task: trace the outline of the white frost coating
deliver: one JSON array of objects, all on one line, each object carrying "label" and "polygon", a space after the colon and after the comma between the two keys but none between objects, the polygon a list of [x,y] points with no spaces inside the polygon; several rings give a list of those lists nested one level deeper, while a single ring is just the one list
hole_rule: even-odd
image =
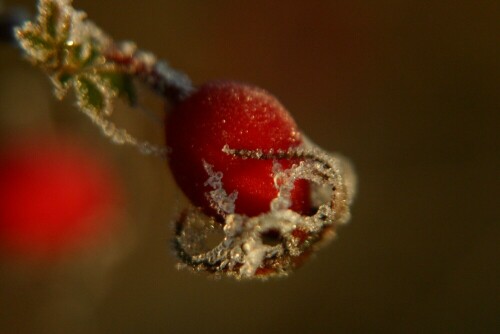
[{"label": "white frost coating", "polygon": [[238,195],[238,191],[233,191],[231,194],[227,195],[227,192],[223,189],[223,185],[222,181],[223,173],[221,172],[214,172],[213,165],[208,164],[204,159],[203,161],[203,165],[209,177],[203,186],[210,186],[213,190],[208,193],[208,198],[213,207],[221,214],[230,214],[234,213],[235,209],[235,202]]},{"label": "white frost coating", "polygon": [[[271,276],[285,275],[298,266],[308,255],[333,236],[337,227],[350,219],[349,206],[353,199],[355,191],[355,175],[349,162],[341,156],[325,152],[308,141],[303,146],[283,151],[237,150],[224,146],[223,153],[246,159],[264,159],[273,160],[274,181],[279,195],[270,203],[270,211],[254,217],[249,217],[234,213],[236,194],[232,193],[229,197],[223,188],[222,173],[213,171],[213,166],[205,162],[203,163],[209,177],[205,184],[215,189],[208,194],[209,198],[224,218],[224,224],[219,224],[202,213],[200,209],[193,207],[188,208],[179,223],[175,243],[179,259],[187,266],[199,271],[205,271],[220,275],[226,275],[238,278],[265,278]],[[311,182],[311,199],[317,209],[316,213],[310,216],[302,215],[289,209],[294,182],[300,178]],[[214,228],[219,229],[224,235],[224,239],[214,248],[205,252],[195,252],[197,241]],[[283,170],[279,159],[293,159],[300,162],[288,169]],[[265,239],[274,236],[275,242],[268,244]]]},{"label": "white frost coating", "polygon": [[273,178],[275,186],[278,191],[278,196],[272,200],[270,207],[272,211],[287,210],[291,205],[291,193],[294,187],[294,182],[295,180],[290,177],[290,173],[291,169],[283,171],[280,163],[276,159],[273,163],[273,172],[274,176]]},{"label": "white frost coating", "polygon": [[261,264],[266,254],[267,247],[264,246],[259,238],[251,238],[243,245],[243,249],[245,253],[246,260],[240,270],[240,274],[244,277],[250,277],[254,275],[257,269]]}]

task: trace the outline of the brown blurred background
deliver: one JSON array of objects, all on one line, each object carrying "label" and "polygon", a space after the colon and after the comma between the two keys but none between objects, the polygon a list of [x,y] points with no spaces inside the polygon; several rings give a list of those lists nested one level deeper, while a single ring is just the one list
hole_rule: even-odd
[{"label": "brown blurred background", "polygon": [[[289,110],[305,133],[323,148],[344,153],[354,161],[360,181],[351,223],[340,230],[338,238],[312,261],[288,278],[263,282],[218,281],[177,269],[169,241],[172,236],[170,223],[182,202],[163,161],[139,155],[135,150],[110,144],[74,107],[72,97],[59,104],[51,94],[49,80],[23,60],[18,51],[5,46],[0,47],[0,134],[2,139],[30,132],[68,133],[106,156],[124,185],[125,202],[121,227],[114,239],[72,259],[49,265],[18,263],[5,258],[0,265],[0,333],[468,333],[496,333],[500,327],[498,178],[499,60],[499,1],[387,1],[241,1],[131,0],[75,1],[74,6],[85,10],[94,21],[117,40],[129,39],[188,73],[196,84],[215,78],[230,78],[254,83],[274,93]],[[162,142],[161,127],[127,110],[117,108],[115,120],[140,137]],[[34,1],[6,1],[7,5],[25,5],[34,13]],[[162,109],[157,101],[151,108]]]}]

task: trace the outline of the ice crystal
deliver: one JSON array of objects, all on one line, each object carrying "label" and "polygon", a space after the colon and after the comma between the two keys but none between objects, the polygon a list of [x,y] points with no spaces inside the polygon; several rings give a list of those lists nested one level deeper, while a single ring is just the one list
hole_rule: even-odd
[{"label": "ice crystal", "polygon": [[208,180],[204,184],[205,186],[209,186],[213,188],[207,195],[209,201],[217,212],[222,215],[234,213],[235,207],[235,202],[238,195],[238,191],[233,191],[229,196],[226,192],[223,187],[222,179],[223,175],[222,172],[213,172],[213,166],[209,164],[205,161],[203,161],[204,168],[209,176]]},{"label": "ice crystal", "polygon": [[[349,206],[355,194],[355,177],[349,162],[340,156],[326,152],[307,141],[303,146],[281,151],[239,150],[224,146],[223,152],[237,157],[251,159],[271,159],[275,161],[273,170],[275,185],[278,190],[277,196],[271,203],[269,211],[258,216],[250,217],[223,210],[227,198],[212,196],[214,203],[219,205],[219,212],[225,212],[223,224],[217,223],[198,208],[192,206],[185,210],[177,222],[175,244],[177,254],[184,266],[218,275],[226,275],[238,278],[263,278],[286,275],[297,267],[325,241],[331,239],[339,225],[346,223],[350,217]],[[315,186],[311,187],[313,202],[317,203],[317,211],[311,216],[302,215],[289,209],[291,203],[290,196],[294,182],[299,179],[309,180]],[[215,228],[223,231],[224,239],[214,248],[202,251],[197,245],[203,244],[204,237]],[[223,192],[222,174],[214,172],[211,166],[205,163],[205,168],[209,176],[206,185]],[[288,169],[284,169],[276,160],[293,158],[302,160]],[[271,244],[265,241],[268,235],[272,235],[276,242]]]}]

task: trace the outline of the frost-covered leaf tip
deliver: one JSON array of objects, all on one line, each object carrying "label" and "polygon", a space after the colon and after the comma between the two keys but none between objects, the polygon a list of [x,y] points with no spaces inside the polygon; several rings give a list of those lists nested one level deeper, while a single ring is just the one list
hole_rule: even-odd
[{"label": "frost-covered leaf tip", "polygon": [[16,36],[20,45],[31,62],[46,72],[54,85],[54,93],[60,100],[66,95],[69,89],[73,88],[77,97],[78,105],[86,114],[91,113],[96,117],[111,114],[113,97],[124,94],[132,104],[134,94],[130,76],[122,71],[113,63],[107,60],[105,56],[106,52],[114,46],[112,40],[90,21],[86,20],[86,14],[71,7],[71,0],[40,0],[38,6],[38,15],[34,21],[26,23],[16,30]]},{"label": "frost-covered leaf tip", "polygon": [[132,78],[137,74],[122,64],[117,63],[111,54],[119,58],[123,55],[128,59],[132,57],[133,49],[130,53],[123,50],[123,46],[119,46],[93,23],[86,19],[86,13],[73,9],[71,0],[40,0],[38,4],[38,14],[35,19],[16,29],[15,34],[19,44],[30,62],[41,69],[49,76],[54,87],[54,92],[57,98],[61,99],[72,89],[76,95],[78,108],[85,114],[102,130],[103,134],[118,144],[127,144],[137,147],[142,153],[162,156],[166,156],[166,149],[135,138],[124,129],[120,129],[107,118],[112,112],[114,98],[118,96],[124,97],[130,105],[136,106],[136,93]]}]

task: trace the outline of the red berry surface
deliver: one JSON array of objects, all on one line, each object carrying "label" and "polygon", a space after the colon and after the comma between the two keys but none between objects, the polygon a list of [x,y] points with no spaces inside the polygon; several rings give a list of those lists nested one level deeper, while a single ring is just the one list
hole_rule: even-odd
[{"label": "red berry surface", "polygon": [[96,240],[109,233],[116,218],[121,197],[117,180],[105,163],[96,157],[93,151],[79,145],[71,144],[64,138],[37,137],[18,141],[7,145],[0,150],[0,247],[9,255],[37,260],[50,260],[66,256],[83,247],[87,247]]},{"label": "red berry surface", "polygon": [[[208,214],[214,214],[206,195],[213,188],[203,184],[209,179],[203,165],[203,160],[213,166],[214,171],[223,173],[222,182],[227,193],[238,192],[235,208],[237,213],[253,216],[269,211],[271,201],[278,195],[273,180],[273,160],[245,159],[225,154],[222,150],[226,144],[232,149],[262,150],[265,152],[271,150],[286,149],[300,145],[302,141],[301,133],[291,116],[277,99],[264,90],[244,84],[232,82],[216,81],[204,85],[186,99],[178,104],[169,114],[166,123],[166,131],[167,145],[172,149],[169,163],[176,182],[194,205],[202,207]],[[297,180],[292,195],[292,204],[291,209],[304,214],[310,210],[309,185],[306,180]],[[298,160],[278,160],[284,168],[288,168]]]}]

